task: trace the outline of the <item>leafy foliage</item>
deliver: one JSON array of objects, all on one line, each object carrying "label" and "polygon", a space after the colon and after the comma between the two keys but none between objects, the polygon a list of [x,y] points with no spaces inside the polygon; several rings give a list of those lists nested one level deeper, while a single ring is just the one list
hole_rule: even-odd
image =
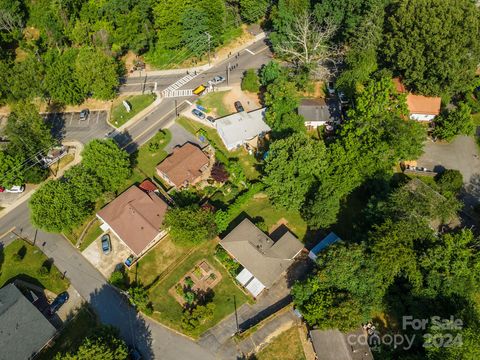
[{"label": "leafy foliage", "polygon": [[182,327],[186,330],[193,330],[199,326],[202,322],[206,321],[212,317],[215,307],[215,303],[209,303],[205,305],[198,305],[191,310],[185,310],[182,317]]},{"label": "leafy foliage", "polygon": [[467,90],[473,80],[478,58],[480,54],[480,46],[476,36],[479,26],[478,10],[470,0],[419,0],[417,1],[400,1],[393,4],[386,26],[387,31],[384,49],[384,54],[391,67],[401,74],[406,85],[414,90],[426,95],[450,95]]},{"label": "leafy foliage", "polygon": [[174,207],[169,209],[166,214],[164,222],[165,226],[169,228],[169,233],[172,238],[172,240],[181,245],[186,245],[197,244],[213,238],[217,234],[217,230],[215,222],[215,217],[213,213],[207,210],[202,209],[198,205],[195,204],[183,207]]},{"label": "leafy foliage", "polygon": [[139,310],[144,312],[148,315],[153,313],[153,308],[149,299],[147,291],[141,284],[136,284],[133,286],[129,287],[128,291],[129,295],[129,299],[132,304],[136,306]]},{"label": "leafy foliage", "polygon": [[257,74],[255,69],[248,69],[244,74],[243,79],[242,77],[241,88],[242,90],[257,93],[259,90],[259,78]]},{"label": "leafy foliage", "polygon": [[442,115],[435,117],[435,127],[433,131],[434,136],[444,140],[451,141],[455,136],[460,134],[467,135],[472,135],[474,131],[474,125],[472,120],[470,107],[464,103],[460,103],[455,110],[446,110]]},{"label": "leafy foliage", "polygon": [[440,187],[442,193],[448,195],[456,195],[460,191],[463,186],[463,177],[459,170],[447,169],[436,178],[436,182]]}]

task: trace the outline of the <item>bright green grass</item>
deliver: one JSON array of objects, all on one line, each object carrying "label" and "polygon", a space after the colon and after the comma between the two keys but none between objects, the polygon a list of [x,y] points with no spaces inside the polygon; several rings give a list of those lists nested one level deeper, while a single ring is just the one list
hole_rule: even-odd
[{"label": "bright green grass", "polygon": [[222,91],[220,92],[214,92],[204,95],[196,102],[200,105],[206,108],[208,112],[215,111],[219,118],[227,115],[231,112],[226,108],[224,101],[225,95],[230,91]]},{"label": "bright green grass", "polygon": [[87,232],[84,237],[82,242],[79,247],[80,251],[84,250],[100,236],[103,232],[103,231],[100,227],[100,222],[99,220],[95,220],[93,224],[92,224]]},{"label": "bright green grass", "polygon": [[[0,263],[1,270],[0,275],[0,287],[4,286],[7,282],[11,282],[16,278],[21,279],[51,291],[58,294],[68,289],[69,283],[67,279],[62,279],[62,275],[56,267],[52,265],[49,273],[42,275],[39,273],[39,269],[48,262],[48,258],[37,248],[20,239],[16,239],[2,250],[0,255],[3,259],[3,263]],[[17,260],[15,255],[24,252],[23,259]]]},{"label": "bright green grass", "polygon": [[266,196],[265,198],[255,198],[250,200],[242,209],[250,218],[261,217],[266,225],[271,231],[271,227],[277,223],[282,218],[286,219],[288,223],[286,226],[291,231],[301,240],[305,237],[307,230],[307,225],[298,212],[289,210],[282,208],[275,208]]},{"label": "bright green grass", "polygon": [[129,96],[125,99],[131,106],[131,111],[127,112],[122,102],[120,102],[113,107],[110,120],[110,123],[116,127],[120,127],[124,124],[134,116],[154,102],[156,96],[152,94],[145,94],[143,95],[135,95]]},{"label": "bright green grass", "polygon": [[[234,312],[234,297],[235,299],[237,308],[247,301],[248,297],[239,289],[225,269],[214,257],[214,252],[217,241],[208,241],[198,247],[167,276],[154,287],[150,289],[150,299],[153,303],[154,311],[153,318],[172,328],[185,333],[197,339],[205,331],[219,322],[228,315]],[[186,331],[181,328],[182,307],[167,291],[173,286],[189,271],[193,268],[196,263],[204,258],[221,273],[222,279],[213,289],[214,295],[213,302],[215,305],[214,314],[212,319],[203,323],[193,331]]]},{"label": "bright green grass", "polygon": [[154,138],[139,148],[137,156],[137,166],[146,176],[153,177],[155,173],[155,167],[168,155],[163,148],[170,142],[172,137],[171,132],[167,129],[162,131],[166,134],[159,139],[160,145],[159,149],[154,151],[150,151],[149,145],[152,141],[156,141]]}]

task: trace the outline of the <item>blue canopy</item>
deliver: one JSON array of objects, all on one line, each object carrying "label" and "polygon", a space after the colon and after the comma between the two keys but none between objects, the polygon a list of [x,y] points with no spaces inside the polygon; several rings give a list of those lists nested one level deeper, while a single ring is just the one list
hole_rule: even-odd
[{"label": "blue canopy", "polygon": [[328,235],[314,247],[311,251],[312,253],[316,255],[329,246],[340,240],[340,238],[334,233],[332,232]]}]

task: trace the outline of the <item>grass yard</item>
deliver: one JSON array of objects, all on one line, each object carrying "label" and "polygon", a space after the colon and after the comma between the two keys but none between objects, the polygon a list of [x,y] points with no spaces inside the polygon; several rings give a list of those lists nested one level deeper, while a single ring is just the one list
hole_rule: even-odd
[{"label": "grass yard", "polygon": [[472,114],[472,116],[473,122],[475,126],[480,126],[480,113],[475,113],[477,114]]},{"label": "grass yard", "polygon": [[[209,241],[196,247],[192,253],[181,263],[177,263],[177,267],[163,279],[154,287],[150,289],[150,300],[152,301],[154,310],[153,318],[176,330],[184,332],[193,337],[197,338],[208,329],[216,324],[234,311],[234,298],[238,308],[249,299],[237,286],[225,269],[214,257],[214,251],[218,241]],[[213,318],[201,324],[195,330],[187,332],[181,328],[181,321],[183,310],[182,306],[167,292],[173,286],[201,259],[205,259],[222,274],[222,279],[213,289],[214,294],[213,301],[215,305]]]},{"label": "grass yard", "polygon": [[84,250],[98,238],[103,232],[103,231],[100,227],[101,223],[100,220],[94,220],[94,221],[85,235],[82,242],[79,247],[80,251]]},{"label": "grass yard", "polygon": [[203,96],[197,101],[197,104],[202,106],[207,109],[207,113],[214,112],[216,113],[218,117],[222,117],[228,115],[230,112],[225,105],[224,100],[225,95],[230,91],[223,91],[219,92],[213,92]]},{"label": "grass yard", "polygon": [[[68,289],[69,283],[67,279],[62,279],[62,275],[59,271],[39,249],[20,239],[17,239],[0,251],[0,265],[1,269],[0,276],[0,287],[3,287],[7,282],[11,282],[16,278],[24,280],[58,294]],[[44,273],[40,270],[43,266],[50,270]]]},{"label": "grass yard", "polygon": [[267,197],[263,198],[254,198],[245,205],[242,210],[251,218],[259,217],[263,218],[264,223],[269,229],[271,231],[272,226],[276,224],[280,219],[285,218],[288,222],[287,227],[301,240],[305,237],[307,230],[307,225],[298,212],[292,211],[286,209],[274,207]]},{"label": "grass yard", "polygon": [[155,173],[155,168],[168,154],[164,149],[166,145],[170,142],[172,137],[171,132],[166,128],[163,132],[156,135],[148,142],[140,147],[137,154],[137,167],[145,174],[150,177],[153,177]]},{"label": "grass yard", "polygon": [[[117,103],[113,106],[111,114],[110,123],[116,127],[120,127],[141,111],[147,107],[155,101],[156,96],[152,94],[146,94],[142,95],[134,95],[119,99]],[[127,101],[131,106],[131,111],[127,112],[123,104],[123,100]]]},{"label": "grass yard", "polygon": [[56,354],[75,351],[81,344],[83,342],[84,338],[90,335],[93,329],[98,325],[95,317],[86,307],[80,309],[77,315],[69,322],[67,324],[59,336],[54,342],[52,346],[45,349],[35,358],[38,360],[47,360],[54,359]]},{"label": "grass yard", "polygon": [[263,360],[304,360],[306,359],[300,337],[297,327],[293,326],[293,327],[285,331],[276,337],[262,350],[257,354],[256,354],[250,359]]},{"label": "grass yard", "polygon": [[138,262],[136,266],[131,269],[128,273],[130,282],[134,282],[138,278],[144,286],[149,287],[160,279],[171,267],[173,265],[181,261],[181,260],[192,248],[176,246],[169,236],[168,236],[163,239]]}]

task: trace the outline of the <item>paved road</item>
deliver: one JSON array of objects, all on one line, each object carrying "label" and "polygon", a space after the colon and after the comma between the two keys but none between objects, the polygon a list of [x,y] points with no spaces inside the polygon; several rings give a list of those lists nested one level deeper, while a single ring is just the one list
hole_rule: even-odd
[{"label": "paved road", "polygon": [[[36,242],[48,256],[54,259],[56,265],[68,278],[81,295],[90,302],[101,321],[118,327],[128,343],[137,345],[147,359],[153,358],[178,360],[189,359],[214,359],[212,354],[195,343],[153,322],[137,317],[134,311],[106,281],[98,271],[68,242],[61,236],[54,234],[48,234],[37,230],[30,224],[28,204],[25,202],[0,219],[0,244],[5,246],[18,236],[26,237]],[[115,139],[130,152],[149,140],[156,132],[175,120],[175,99],[164,99],[160,105],[143,119],[130,126],[125,134],[116,134]],[[68,118],[57,120],[65,124],[64,138],[79,136],[78,140],[85,142],[94,138],[103,138],[108,130],[104,126],[107,122],[96,122],[95,118],[87,124],[79,123],[74,114],[69,120]],[[270,60],[264,42],[260,41],[249,48],[252,52],[260,52],[253,55],[247,51],[242,52],[238,62],[238,72],[232,75],[232,81],[240,79],[240,69],[253,67]],[[189,85],[195,87],[203,83],[212,76],[222,73],[228,61],[221,63],[206,74],[195,78]],[[179,113],[186,103],[178,101]],[[196,97],[190,97],[191,102]]]}]

